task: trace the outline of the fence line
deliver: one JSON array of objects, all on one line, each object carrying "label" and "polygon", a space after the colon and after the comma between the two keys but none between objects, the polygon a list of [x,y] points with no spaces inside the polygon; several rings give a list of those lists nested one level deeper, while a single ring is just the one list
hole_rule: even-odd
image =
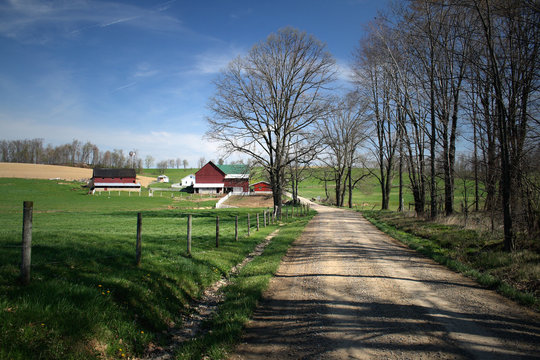
[{"label": "fence line", "polygon": [[[31,251],[32,247],[38,248],[44,246],[39,244],[32,246],[33,208],[33,202],[26,200],[23,204],[23,218],[22,241],[21,245],[2,245],[0,248],[21,248],[21,260],[19,281],[24,285],[30,284],[31,276]],[[140,266],[142,255],[142,213],[138,211],[137,216],[136,238],[135,245],[135,266]],[[187,255],[191,257],[192,233],[192,214],[188,214],[187,219]],[[220,218],[216,215],[216,248],[220,247]],[[234,240],[238,242],[239,230],[239,216],[235,214],[234,221]],[[267,219],[275,223],[276,217],[274,213],[270,214],[263,210],[264,226],[267,227]],[[247,237],[251,235],[250,213],[248,211],[247,216]],[[68,263],[65,261],[54,261],[36,264],[40,266],[52,264]],[[256,216],[256,230],[259,231],[260,227],[260,215],[257,211]],[[126,254],[101,257],[98,259],[107,259],[112,258],[125,257]],[[302,205],[302,217],[309,211],[307,205],[304,209]],[[288,208],[286,208],[286,219],[289,220]],[[171,239],[166,241],[177,241],[177,239]],[[294,208],[291,215],[294,216]],[[298,207],[297,209],[297,217],[298,215]],[[279,220],[283,220],[281,216]]]}]

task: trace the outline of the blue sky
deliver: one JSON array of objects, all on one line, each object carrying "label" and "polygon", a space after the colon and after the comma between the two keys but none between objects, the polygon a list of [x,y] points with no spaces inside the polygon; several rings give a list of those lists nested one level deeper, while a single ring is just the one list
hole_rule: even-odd
[{"label": "blue sky", "polygon": [[76,140],[97,144],[101,150],[122,149],[126,152],[136,149],[140,157],[151,155],[157,160],[172,158],[187,159],[193,167],[199,158],[218,159],[217,144],[207,142],[203,137],[207,127],[205,117],[208,113],[206,105],[213,92],[212,79],[236,56],[247,53],[252,46],[280,28],[292,26],[313,35],[325,43],[339,65],[341,78],[346,80],[352,52],[363,35],[364,27],[380,10],[384,10],[388,1],[355,0],[221,1],[188,0],[166,1],[100,1],[64,0],[60,1],[0,0],[0,140],[43,138],[46,144],[60,145]]}]

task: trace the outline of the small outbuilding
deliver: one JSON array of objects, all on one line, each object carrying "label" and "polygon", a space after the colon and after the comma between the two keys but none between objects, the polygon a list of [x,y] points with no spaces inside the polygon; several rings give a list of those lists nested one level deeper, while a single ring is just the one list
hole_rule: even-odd
[{"label": "small outbuilding", "polygon": [[253,192],[260,194],[265,194],[272,193],[271,183],[264,181],[260,181],[249,185],[250,186],[250,190]]},{"label": "small outbuilding", "polygon": [[169,183],[169,177],[166,175],[160,175],[157,177],[157,181],[161,183]]},{"label": "small outbuilding", "polygon": [[93,176],[89,183],[89,186],[92,192],[99,191],[107,191],[111,190],[120,191],[135,191],[140,192],[141,188],[141,184],[137,182],[135,169],[122,169],[100,168],[93,169]]}]

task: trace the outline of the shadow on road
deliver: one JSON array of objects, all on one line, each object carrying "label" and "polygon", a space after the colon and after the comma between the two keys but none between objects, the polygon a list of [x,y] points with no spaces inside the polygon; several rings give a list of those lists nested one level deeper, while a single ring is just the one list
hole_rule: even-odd
[{"label": "shadow on road", "polygon": [[[436,354],[442,358],[471,358],[538,359],[540,355],[529,353],[525,350],[511,353],[505,348],[475,348],[474,356],[457,346],[452,339],[439,337],[447,332],[447,325],[450,321],[456,329],[461,329],[461,334],[474,340],[477,336],[484,337],[486,328],[492,337],[525,343],[534,348],[540,343],[540,327],[537,323],[521,321],[510,317],[492,316],[488,314],[476,314],[452,312],[413,305],[400,305],[384,303],[377,303],[330,301],[292,301],[287,299],[263,302],[253,319],[255,324],[265,324],[261,327],[251,326],[244,341],[250,344],[249,349],[272,349],[272,353],[267,354],[269,358],[279,359],[302,358],[317,358],[332,351],[360,347],[370,350],[381,350],[395,354],[398,358],[414,358],[415,354]],[[258,353],[241,352],[242,359],[258,358]],[[324,315],[331,313],[340,320],[335,322]],[[482,328],[484,333],[467,332],[468,330]],[[430,339],[435,338],[442,340],[435,344],[431,343]],[[414,337],[415,341],[407,341],[406,337]],[[336,339],[337,332],[344,335]],[[395,341],[397,336],[404,341]],[[426,342],[417,342],[423,338]]]}]

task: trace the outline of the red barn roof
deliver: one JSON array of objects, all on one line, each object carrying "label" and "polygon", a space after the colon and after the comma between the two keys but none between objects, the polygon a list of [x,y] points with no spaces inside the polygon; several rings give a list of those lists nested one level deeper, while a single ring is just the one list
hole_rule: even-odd
[{"label": "red barn roof", "polygon": [[93,178],[136,178],[136,173],[134,169],[124,169],[104,168],[97,168],[93,170]]}]

